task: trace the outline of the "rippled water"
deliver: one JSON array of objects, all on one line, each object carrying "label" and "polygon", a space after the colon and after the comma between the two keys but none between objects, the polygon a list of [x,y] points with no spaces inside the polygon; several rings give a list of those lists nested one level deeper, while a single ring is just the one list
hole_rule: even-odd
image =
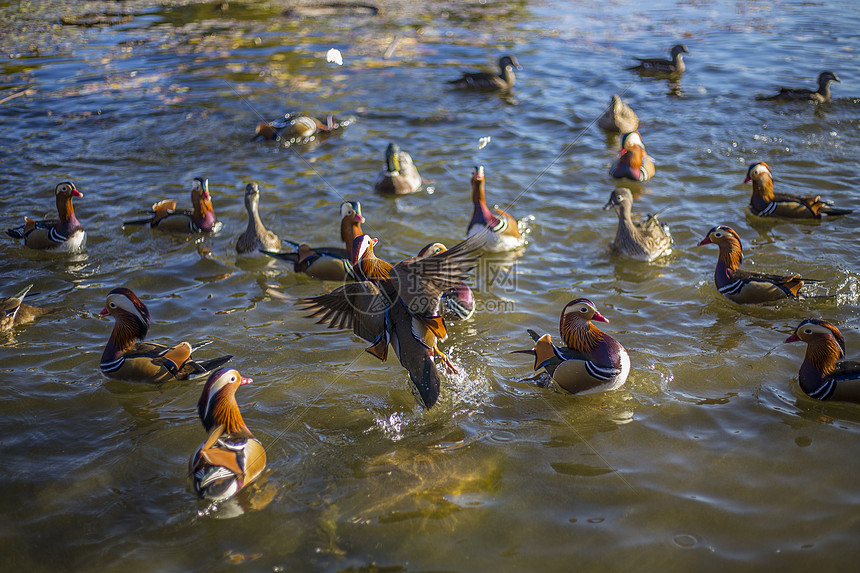
[{"label": "rippled water", "polygon": [[[2,444],[0,558],[4,570],[189,571],[240,565],[250,571],[692,570],[724,568],[849,569],[858,558],[858,465],[851,445],[860,435],[859,406],[812,401],[796,385],[803,346],[780,344],[803,317],[821,316],[842,328],[850,356],[857,356],[858,276],[857,215],[819,224],[761,224],[745,214],[750,188],[742,184],[748,163],[765,159],[784,189],[818,193],[860,211],[855,177],[859,140],[857,7],[828,2],[609,3],[569,2],[459,2],[333,11],[287,10],[289,3],[0,3],[1,99],[32,89],[0,104],[2,163],[0,201],[3,229],[52,210],[55,183],[72,179],[84,195],[75,208],[89,235],[86,254],[68,257],[29,252],[10,239],[0,241],[0,297],[35,283],[33,303],[67,309],[6,337],[0,347],[0,440]],[[280,262],[236,261],[233,244],[247,223],[241,195],[245,182],[260,182],[262,219],[282,237],[336,245],[338,206],[343,199],[360,200],[381,257],[399,261],[435,239],[451,244],[463,237],[470,214],[469,173],[478,162],[486,167],[488,200],[529,221],[529,245],[505,280],[476,293],[485,310],[468,323],[453,326],[446,346],[462,374],[444,376],[440,403],[427,413],[413,397],[406,372],[395,362],[381,364],[350,334],[318,327],[292,304],[334,286],[294,275]],[[201,386],[175,383],[157,389],[105,381],[97,364],[113,323],[97,315],[110,288],[132,287],[153,312],[152,340],[214,340],[201,357],[234,354],[233,365],[255,381],[237,393],[246,421],[268,450],[268,474],[237,504],[202,506],[186,488],[187,460],[205,436],[194,410]],[[559,309],[577,296],[588,296],[611,322],[604,327],[629,349],[634,367],[627,385],[614,393],[578,398],[532,384],[528,358],[509,352],[530,346],[526,327],[556,334]],[[622,93],[642,118],[642,137],[659,164],[655,179],[637,188],[636,211],[664,211],[677,243],[671,256],[651,266],[608,257],[616,217],[600,209],[615,184],[606,174],[618,144],[593,124],[613,93]],[[711,282],[717,249],[693,246],[717,223],[731,224],[743,237],[749,266],[819,277],[836,299],[758,308],[737,306],[720,297]],[[121,228],[121,222],[162,197],[188,205],[191,177],[208,176],[222,230],[217,236],[190,239]],[[294,110],[356,116],[356,124],[314,148],[247,142],[257,122]],[[389,140],[410,152],[434,192],[394,199],[374,195],[371,186]],[[516,54],[523,66],[512,98],[447,90],[444,82],[464,70],[490,66],[505,51]],[[688,70],[678,87],[624,72],[634,56],[660,56],[680,40],[689,47]],[[782,85],[811,86],[824,68],[840,75],[832,103],[819,106],[754,101]],[[330,47],[343,51],[343,67],[324,62]]]}]

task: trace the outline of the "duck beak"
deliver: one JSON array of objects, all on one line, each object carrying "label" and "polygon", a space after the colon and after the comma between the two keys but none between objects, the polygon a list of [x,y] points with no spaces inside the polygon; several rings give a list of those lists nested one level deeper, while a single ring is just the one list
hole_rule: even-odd
[{"label": "duck beak", "polygon": [[105,307],[99,312],[99,316],[104,317],[108,315],[109,313],[107,307]]},{"label": "duck beak", "polygon": [[800,341],[801,339],[796,335],[798,334],[794,333],[785,339],[784,343],[788,343]]},{"label": "duck beak", "polygon": [[253,379],[248,377],[241,376],[240,386],[249,384],[253,382]]},{"label": "duck beak", "polygon": [[712,242],[709,236],[707,236],[696,246],[701,246],[709,244],[713,243]]},{"label": "duck beak", "polygon": [[743,183],[745,184],[750,183],[752,179],[751,178],[750,176],[747,176],[744,181]]},{"label": "duck beak", "polygon": [[359,223],[363,223],[365,222],[365,218],[359,213],[356,213],[354,217],[354,222]]},{"label": "duck beak", "polygon": [[614,207],[615,205],[615,203],[611,197],[610,200],[603,206],[603,210],[608,210]]},{"label": "duck beak", "polygon": [[72,196],[75,197],[83,197],[83,194],[75,188],[73,189],[72,190]]},{"label": "duck beak", "polygon": [[609,321],[602,315],[598,312],[596,310],[595,313],[591,320],[595,321],[608,323]]}]

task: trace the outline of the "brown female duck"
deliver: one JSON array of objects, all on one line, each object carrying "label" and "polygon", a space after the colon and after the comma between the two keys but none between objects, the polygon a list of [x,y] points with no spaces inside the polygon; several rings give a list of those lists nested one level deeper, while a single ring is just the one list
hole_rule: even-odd
[{"label": "brown female duck", "polygon": [[517,71],[522,69],[517,60],[514,56],[507,55],[500,57],[499,62],[500,73],[496,74],[484,72],[466,73],[459,78],[454,80],[450,80],[448,83],[456,87],[484,91],[496,91],[509,90],[514,86],[515,82],[514,67]]},{"label": "brown female duck", "polygon": [[245,231],[237,240],[236,249],[240,255],[259,255],[259,250],[276,250],[280,248],[280,241],[276,234],[265,227],[259,216],[259,188],[257,183],[248,183],[245,189],[244,203],[248,216],[248,225]]},{"label": "brown female duck", "polygon": [[671,60],[656,58],[651,59],[635,58],[640,63],[628,69],[644,75],[666,75],[673,76],[682,74],[686,69],[682,54],[689,53],[687,49],[684,45],[679,44],[672,47],[670,52]]},{"label": "brown female duck", "polygon": [[761,96],[756,99],[766,101],[811,101],[817,103],[829,102],[831,98],[830,83],[834,81],[842,83],[834,72],[827,71],[819,73],[818,80],[818,89],[814,90],[802,88],[789,88],[781,87],[779,92],[772,96]]},{"label": "brown female duck", "polygon": [[639,121],[638,117],[629,105],[622,101],[619,95],[614,94],[608,107],[598,120],[598,126],[604,130],[613,133],[627,133],[636,131],[639,126]]},{"label": "brown female duck", "polygon": [[625,188],[618,188],[611,193],[609,200],[604,207],[604,211],[614,207],[618,217],[618,225],[616,235],[611,245],[612,250],[617,254],[644,261],[651,261],[664,254],[670,252],[672,240],[668,226],[660,223],[655,215],[650,215],[646,217],[637,216],[638,220],[634,222],[632,214],[633,197],[631,191]]},{"label": "brown female duck", "polygon": [[22,303],[28,292],[33,288],[32,283],[12,297],[0,298],[0,332],[5,332],[10,330],[15,327],[34,321],[38,317],[59,312],[61,309],[41,308]]}]

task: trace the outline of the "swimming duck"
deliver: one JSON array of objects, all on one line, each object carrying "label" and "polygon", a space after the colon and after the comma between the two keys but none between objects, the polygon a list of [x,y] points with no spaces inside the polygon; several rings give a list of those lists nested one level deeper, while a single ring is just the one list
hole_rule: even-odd
[{"label": "swimming duck", "polygon": [[412,193],[418,191],[422,184],[421,177],[410,155],[402,150],[394,143],[389,143],[386,152],[386,164],[377,177],[374,184],[374,189],[379,193],[399,195]]},{"label": "swimming duck", "polygon": [[128,288],[121,287],[114,289],[108,294],[105,305],[99,316],[111,315],[116,322],[101,358],[100,367],[103,374],[109,378],[128,381],[160,383],[173,379],[184,380],[198,378],[223,365],[233,358],[229,355],[205,361],[198,362],[191,359],[191,355],[194,350],[189,343],[183,342],[172,347],[152,342],[144,342],[151,320],[149,311],[145,304]]},{"label": "swimming duck", "polygon": [[244,421],[235,396],[237,387],[251,383],[252,379],[244,377],[235,369],[223,368],[212,373],[206,382],[197,405],[199,417],[209,437],[197,450],[191,459],[189,465],[195,491],[202,500],[223,501],[229,499],[260,476],[266,467],[266,454],[262,443],[255,438]]},{"label": "swimming duck", "polygon": [[[483,248],[490,252],[500,252],[516,250],[524,246],[524,239],[521,234],[516,220],[509,214],[497,207],[494,208],[495,215],[488,209],[485,199],[485,182],[483,165],[474,168],[471,180],[472,190],[473,214],[467,229],[467,238],[476,235],[486,236],[486,243]],[[484,231],[489,228],[489,232]]]},{"label": "swimming duck", "polygon": [[33,249],[72,252],[76,252],[84,248],[86,241],[86,233],[81,224],[75,215],[72,201],[72,197],[84,197],[71,181],[57,184],[55,190],[58,219],[42,220],[35,220],[25,216],[25,224],[16,228],[5,230],[8,235],[17,239],[23,239],[23,245]]},{"label": "swimming duck", "polygon": [[277,252],[266,250],[260,251],[274,257],[294,264],[294,272],[303,273],[320,280],[331,280],[335,281],[356,280],[353,272],[351,252],[354,239],[362,234],[361,223],[366,222],[361,212],[361,204],[357,201],[349,201],[341,203],[341,238],[344,242],[344,248],[336,247],[313,247],[286,240],[282,241],[295,248],[295,252]]},{"label": "swimming duck", "polygon": [[247,229],[240,236],[236,244],[236,249],[239,254],[257,254],[261,249],[268,250],[276,250],[280,248],[280,241],[276,234],[265,228],[260,218],[258,210],[259,200],[259,189],[257,183],[248,183],[245,189],[244,203],[249,217]]},{"label": "swimming duck", "polygon": [[[464,282],[460,282],[455,286],[443,292],[440,301],[442,317],[447,321],[467,320],[473,316],[476,308],[474,297],[471,288]],[[418,258],[423,258],[446,252],[447,248],[443,243],[436,242],[426,246],[417,254]]]},{"label": "swimming duck", "polygon": [[818,75],[818,90],[813,90],[801,88],[794,89],[781,87],[779,92],[775,95],[771,96],[761,96],[757,98],[758,100],[769,101],[800,101],[798,100],[812,101],[818,103],[828,102],[831,98],[830,87],[830,83],[834,81],[842,83],[834,72],[825,71]]},{"label": "swimming duck", "polygon": [[517,70],[523,70],[515,57],[506,55],[501,57],[499,60],[500,73],[498,75],[485,72],[467,73],[458,78],[447,83],[459,88],[466,88],[485,91],[502,90],[509,90],[514,86],[515,82],[514,67]]},{"label": "swimming duck", "polygon": [[351,119],[337,120],[331,115],[327,116],[325,121],[312,117],[288,113],[283,118],[270,122],[257,124],[255,136],[250,141],[262,139],[283,141],[287,144],[307,144],[325,135],[329,135],[350,125],[355,120]]},{"label": "swimming duck", "polygon": [[839,361],[845,354],[845,344],[843,336],[837,327],[823,320],[812,318],[803,320],[791,335],[786,339],[785,343],[802,341],[808,344],[804,360],[799,371],[799,381],[801,389],[810,397],[820,400],[839,400],[860,403],[860,361]]},{"label": "swimming duck", "polygon": [[[465,280],[476,263],[475,251],[480,248],[485,238],[475,235],[446,251],[422,258],[408,259],[390,267],[385,278],[373,278],[343,285],[329,293],[300,301],[310,313],[309,318],[319,318],[318,324],[330,323],[330,328],[352,329],[355,335],[373,344],[366,350],[384,362],[387,358],[390,343],[402,365],[407,370],[424,406],[429,409],[437,402],[441,383],[433,358],[438,354],[450,369],[454,370],[449,360],[437,347],[437,342],[448,337],[444,321],[439,315],[440,298],[442,293]],[[353,254],[356,267],[360,267],[361,260],[376,241],[365,235],[357,238]]]},{"label": "swimming duck", "polygon": [[0,332],[5,332],[10,330],[14,327],[34,321],[38,317],[59,312],[60,309],[40,308],[22,303],[28,292],[33,288],[32,283],[12,297],[0,298]]},{"label": "swimming duck", "polygon": [[533,349],[514,352],[535,355],[535,371],[543,368],[562,389],[574,394],[587,394],[617,389],[625,383],[631,368],[630,358],[624,347],[613,338],[593,325],[591,321],[608,322],[597,310],[589,299],[579,298],[568,303],[562,310],[559,326],[561,336],[567,347],[558,347],[553,344],[549,334],[539,336],[534,330],[527,330],[535,343]]},{"label": "swimming duck", "polygon": [[631,214],[633,199],[631,191],[625,188],[617,188],[610,195],[609,200],[604,207],[604,211],[614,207],[618,217],[618,225],[615,238],[611,245],[613,251],[622,255],[639,260],[652,261],[661,255],[670,251],[672,240],[668,226],[660,223],[655,215],[650,215],[644,218],[639,214],[635,223]]},{"label": "swimming duck", "polygon": [[620,95],[614,94],[608,107],[598,120],[598,126],[606,131],[614,133],[627,133],[637,131],[639,124],[639,119],[631,107],[621,100]]},{"label": "swimming duck", "polygon": [[610,175],[615,178],[625,178],[637,181],[646,181],[655,175],[655,164],[645,149],[641,136],[637,131],[625,133],[621,138],[621,148],[618,160],[613,165],[610,169]]},{"label": "swimming duck", "polygon": [[124,222],[123,225],[144,225],[149,224],[151,228],[156,228],[163,231],[178,233],[217,232],[221,227],[221,223],[217,221],[208,187],[208,179],[197,177],[192,182],[191,199],[194,211],[176,211],[176,200],[164,200],[154,204],[146,218]]},{"label": "swimming duck", "polygon": [[672,47],[670,52],[671,60],[656,58],[651,59],[633,58],[639,61],[639,64],[628,69],[644,75],[680,75],[686,70],[682,54],[689,53],[685,46],[680,44]]},{"label": "swimming duck", "polygon": [[833,208],[830,202],[822,201],[819,196],[803,197],[798,195],[783,193],[775,194],[773,190],[773,177],[769,166],[763,161],[750,165],[744,183],[752,182],[753,190],[750,202],[750,210],[754,215],[762,217],[774,217],[808,219],[821,219],[824,215],[828,217],[849,214],[852,210]]},{"label": "swimming duck", "polygon": [[802,278],[798,275],[784,276],[739,270],[739,267],[743,260],[741,240],[737,233],[729,227],[720,225],[713,227],[698,245],[716,244],[719,248],[718,260],[715,271],[715,283],[720,293],[730,300],[740,304],[750,304],[772,302],[788,298],[797,299],[804,283],[815,283],[820,281]]}]

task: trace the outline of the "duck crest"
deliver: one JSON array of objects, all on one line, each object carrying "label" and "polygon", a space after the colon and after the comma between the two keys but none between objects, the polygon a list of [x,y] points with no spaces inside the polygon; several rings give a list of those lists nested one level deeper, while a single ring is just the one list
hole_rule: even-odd
[{"label": "duck crest", "polygon": [[487,206],[485,199],[485,185],[484,170],[483,166],[475,166],[471,180],[472,186],[472,199],[474,208],[472,219],[469,225],[471,227],[476,224],[493,228],[497,227],[501,221],[494,216]]},{"label": "duck crest", "polygon": [[223,368],[213,373],[207,381],[198,403],[198,414],[207,432],[219,425],[224,425],[226,434],[253,436],[243,419],[235,397],[236,390],[240,385],[248,383],[250,379],[243,379],[236,370]]}]

